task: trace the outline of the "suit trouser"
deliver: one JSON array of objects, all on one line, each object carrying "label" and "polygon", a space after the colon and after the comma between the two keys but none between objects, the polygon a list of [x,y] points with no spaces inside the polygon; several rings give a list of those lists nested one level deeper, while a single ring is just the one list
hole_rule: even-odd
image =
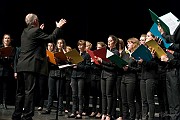
[{"label": "suit trouser", "polygon": [[[35,110],[34,101],[34,96],[35,92],[34,94],[36,84],[35,84],[37,79],[39,75],[37,73],[29,72],[19,72],[18,74],[17,87],[16,96],[15,109],[13,114],[12,117],[13,120],[21,120],[21,116],[22,114],[22,119],[25,120],[32,120],[32,118],[34,115],[34,108]],[[23,109],[24,107],[24,111]]]}]

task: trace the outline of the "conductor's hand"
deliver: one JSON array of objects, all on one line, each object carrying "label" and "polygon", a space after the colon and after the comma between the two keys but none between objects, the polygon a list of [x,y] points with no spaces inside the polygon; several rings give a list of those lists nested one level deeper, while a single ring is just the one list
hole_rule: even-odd
[{"label": "conductor's hand", "polygon": [[61,19],[58,23],[56,20],[56,27],[61,28],[66,22],[66,20],[65,19]]},{"label": "conductor's hand", "polygon": [[44,24],[41,24],[40,27],[43,31],[44,28]]}]

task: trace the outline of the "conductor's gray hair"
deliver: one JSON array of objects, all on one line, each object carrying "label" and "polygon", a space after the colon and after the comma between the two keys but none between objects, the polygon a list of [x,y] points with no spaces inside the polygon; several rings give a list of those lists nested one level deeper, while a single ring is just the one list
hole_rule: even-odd
[{"label": "conductor's gray hair", "polygon": [[38,15],[32,14],[34,13],[30,13],[26,15],[25,20],[25,21],[27,25],[33,25],[34,20],[39,18],[36,16]]}]

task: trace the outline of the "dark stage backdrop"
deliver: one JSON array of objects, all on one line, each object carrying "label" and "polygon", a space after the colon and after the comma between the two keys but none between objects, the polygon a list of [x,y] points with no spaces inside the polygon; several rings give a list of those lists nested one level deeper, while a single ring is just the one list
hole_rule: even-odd
[{"label": "dark stage backdrop", "polygon": [[[25,25],[24,19],[27,14],[31,12],[36,14],[39,16],[40,22],[45,24],[45,32],[50,33],[54,30],[55,26],[55,21],[65,18],[67,21],[63,29],[63,34],[62,38],[66,40],[67,44],[73,48],[77,48],[77,40],[82,39],[87,40],[93,43],[93,50],[95,47],[97,41],[102,41],[107,42],[108,35],[112,34],[123,39],[125,41],[131,37],[135,37],[139,38],[142,33],[147,33],[150,29],[153,23],[150,17],[148,9],[150,9],[156,13],[159,16],[163,15],[171,11],[176,17],[180,18],[180,9],[178,0],[115,0],[102,0],[100,1],[88,0],[29,0],[0,0],[0,38],[2,40],[3,34],[7,33],[11,34],[15,46],[20,46],[20,37]],[[16,84],[16,80],[13,79],[9,81],[8,92],[8,104],[14,104]]]},{"label": "dark stage backdrop", "polygon": [[142,33],[147,33],[153,23],[150,17],[148,9],[150,9],[156,13],[159,16],[163,15],[169,12],[171,12],[180,19],[180,9],[178,0],[124,0],[106,0],[101,1],[87,0],[41,0],[1,0],[0,5],[0,35],[1,39],[4,33],[10,33],[13,39],[16,46],[20,46],[20,36],[22,31],[25,26],[24,18],[27,13],[31,12],[35,13],[40,17],[40,22],[45,24],[45,29],[44,29],[47,33],[51,33],[55,27],[55,21],[64,18],[67,20],[67,24],[63,27],[63,35],[62,37],[66,40],[67,44],[75,48],[76,44],[79,39],[84,39],[89,41],[93,43],[94,49],[97,41],[103,41],[107,43],[107,39],[108,35],[112,34],[125,40],[131,37],[135,37],[139,38]]}]

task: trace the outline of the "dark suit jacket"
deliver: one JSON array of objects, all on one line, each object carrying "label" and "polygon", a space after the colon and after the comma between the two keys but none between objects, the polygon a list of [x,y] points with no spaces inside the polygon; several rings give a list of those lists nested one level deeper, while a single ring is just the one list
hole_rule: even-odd
[{"label": "dark suit jacket", "polygon": [[14,66],[13,70],[14,68],[14,73],[17,73],[17,65],[20,54],[21,49],[19,48],[21,47],[16,47],[16,49],[14,57],[14,63],[13,68]]},{"label": "dark suit jacket", "polygon": [[58,38],[60,34],[60,28],[56,28],[52,34],[50,35],[45,34],[41,29],[36,27],[28,26],[29,27],[25,28],[21,36],[21,49],[20,56],[18,60],[17,68],[17,72],[24,72],[24,71],[28,72],[32,72],[39,73],[44,75],[48,75],[48,63],[46,55],[46,46],[48,42],[52,42],[58,39]]}]

